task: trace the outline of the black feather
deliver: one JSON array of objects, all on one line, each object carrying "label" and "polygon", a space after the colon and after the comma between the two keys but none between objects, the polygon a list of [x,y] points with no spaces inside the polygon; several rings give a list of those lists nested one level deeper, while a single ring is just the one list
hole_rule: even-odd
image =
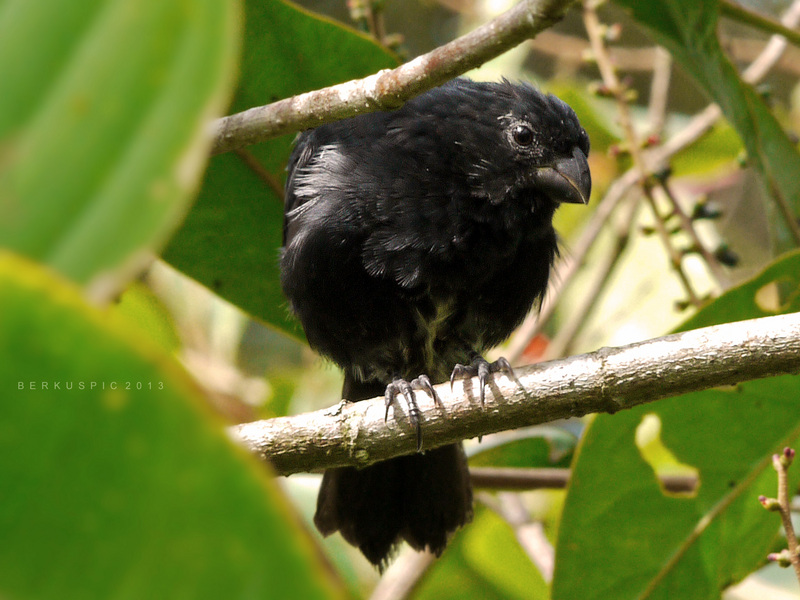
[{"label": "black feather", "polygon": [[[323,126],[299,135],[288,168],[281,285],[313,348],[338,363],[345,371],[344,398],[355,401],[380,395],[395,379],[410,380],[425,373],[436,383],[447,381],[456,363],[469,363],[506,338],[545,293],[551,266],[557,255],[557,238],[551,222],[559,202],[589,200],[588,139],[572,110],[560,100],[522,84],[472,82],[461,78],[414,98],[397,111],[369,114]],[[472,496],[466,462],[460,446],[451,446],[359,469],[347,468],[327,472],[322,483],[315,522],[324,535],[338,530],[376,565],[384,565],[393,546],[403,538],[417,549],[426,547],[438,554],[444,549],[448,536],[472,517]]]}]

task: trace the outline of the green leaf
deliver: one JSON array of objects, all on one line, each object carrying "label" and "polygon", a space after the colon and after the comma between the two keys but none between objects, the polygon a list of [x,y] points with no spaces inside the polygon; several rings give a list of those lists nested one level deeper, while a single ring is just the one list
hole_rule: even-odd
[{"label": "green leaf", "polygon": [[[282,243],[282,191],[285,168],[293,136],[285,136],[246,149],[252,164],[237,154],[220,155],[211,160],[198,200],[185,222],[164,253],[164,259],[227,300],[267,323],[298,337],[302,336],[299,326],[289,314],[280,286],[278,267],[278,250]],[[308,13],[280,0],[248,0],[246,5],[246,26],[240,84],[231,111],[236,112],[304,92],[364,76],[397,64],[393,56],[363,35]]]},{"label": "green leaf", "polygon": [[470,466],[530,468],[537,467],[568,467],[577,441],[574,435],[560,428],[547,426],[536,426],[520,430],[491,436],[483,440],[480,444],[468,446]]},{"label": "green leaf", "polygon": [[800,311],[800,249],[785,254],[774,261],[753,278],[728,291],[718,299],[699,311],[678,328],[679,332],[724,323]]},{"label": "green leaf", "polygon": [[209,143],[206,133],[209,119],[221,111],[233,82],[238,19],[235,1],[202,0],[80,1],[27,0],[6,2],[0,14],[0,145],[0,244],[51,266],[81,283],[115,268],[122,277],[142,250],[159,245],[184,213],[202,172]]},{"label": "green leaf", "polygon": [[[776,476],[771,465],[770,454],[800,442],[800,376],[785,376],[750,382],[730,388],[691,393],[617,414],[596,416],[579,445],[559,531],[553,599],[591,598],[718,599],[722,590],[762,565],[779,529],[778,517],[760,507],[758,495],[776,495]],[[699,312],[686,326],[690,328],[774,314],[763,306],[763,291],[779,284],[794,291],[777,310],[783,312],[800,311],[800,252],[793,252],[772,264],[754,279],[730,291]],[[647,415],[660,421],[662,443],[681,463],[698,470],[700,483],[695,496],[669,496],[661,492],[654,470],[634,443],[637,429]],[[800,469],[790,469],[793,489],[800,480]]]},{"label": "green leaf", "polygon": [[228,441],[221,423],[210,417],[197,389],[175,362],[122,327],[119,321],[86,305],[76,289],[29,262],[0,251],[0,482],[0,596],[7,598],[216,598],[327,598],[337,596],[314,557],[311,544],[261,464]]},{"label": "green leaf", "polygon": [[[667,48],[686,71],[693,75],[699,85],[720,107],[724,115],[740,135],[750,159],[760,174],[765,188],[772,197],[783,199],[797,217],[800,212],[800,154],[762,99],[750,85],[744,83],[722,50],[716,33],[719,14],[718,0],[666,0],[658,2],[642,2],[638,0],[616,0],[618,4],[629,9],[635,19],[650,29],[657,42]],[[788,239],[785,228],[778,227],[778,248],[784,249],[797,245]]]},{"label": "green leaf", "polygon": [[141,282],[135,281],[123,292],[113,310],[113,315],[135,327],[152,341],[158,344],[164,349],[171,352],[179,351],[181,342],[177,331],[168,310],[152,290]]},{"label": "green leaf", "polygon": [[541,575],[521,548],[513,531],[506,522],[489,510],[478,504],[473,524],[458,532],[443,555],[428,572],[419,585],[414,596],[415,600],[433,599],[438,600],[489,600],[493,599],[502,600],[520,599],[531,600],[545,600],[548,596],[548,588]]}]

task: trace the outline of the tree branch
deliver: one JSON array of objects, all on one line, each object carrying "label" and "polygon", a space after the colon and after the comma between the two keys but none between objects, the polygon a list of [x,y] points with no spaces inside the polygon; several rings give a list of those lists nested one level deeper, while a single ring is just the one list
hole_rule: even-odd
[{"label": "tree branch", "polygon": [[[490,467],[470,467],[470,476],[473,487],[500,490],[526,491],[544,489],[561,489],[566,488],[572,471],[567,468],[520,468]],[[698,480],[695,476],[681,475],[659,475],[660,482],[666,491],[673,493],[690,493],[696,491]]]},{"label": "tree branch", "polygon": [[[426,392],[416,392],[423,423],[423,449],[429,449],[473,437],[590,413],[613,412],[683,393],[800,371],[800,312],[699,329],[618,348],[604,348],[591,353],[516,369],[515,380],[498,374],[489,382],[485,408],[477,400],[477,379],[457,382],[452,393],[448,384],[436,386],[446,406],[438,409]],[[331,409],[244,424],[231,428],[231,434],[258,455],[272,463],[278,475],[349,465],[362,466],[415,451],[416,439],[404,404],[395,402],[386,421],[383,397],[354,403],[343,402]]]},{"label": "tree branch", "polygon": [[395,109],[411,98],[480,65],[512,48],[557,23],[576,0],[524,0],[493,20],[464,36],[391,70],[387,69],[360,80],[355,80],[281,100],[265,106],[257,107],[214,121],[212,134],[214,139],[212,153],[217,154],[235,150],[285,134],[315,127],[319,125],[369,112]]}]

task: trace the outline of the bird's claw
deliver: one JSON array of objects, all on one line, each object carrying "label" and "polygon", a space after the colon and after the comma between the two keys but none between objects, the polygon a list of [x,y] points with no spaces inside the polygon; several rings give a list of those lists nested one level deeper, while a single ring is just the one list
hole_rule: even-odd
[{"label": "bird's claw", "polygon": [[479,378],[480,398],[481,406],[485,406],[485,388],[487,380],[490,374],[502,372],[513,377],[513,369],[508,361],[502,357],[491,363],[490,363],[480,356],[476,356],[469,365],[456,364],[453,369],[450,379],[451,389],[452,390],[454,382],[457,378],[464,379],[477,376]]},{"label": "bird's claw", "polygon": [[401,378],[396,378],[386,387],[385,396],[385,421],[387,421],[390,407],[397,401],[398,394],[402,394],[408,408],[410,422],[416,431],[416,446],[417,452],[421,450],[422,441],[421,418],[421,412],[416,401],[415,390],[423,390],[431,396],[434,402],[438,407],[443,408],[443,404],[428,376],[423,374],[414,379],[410,382]]}]

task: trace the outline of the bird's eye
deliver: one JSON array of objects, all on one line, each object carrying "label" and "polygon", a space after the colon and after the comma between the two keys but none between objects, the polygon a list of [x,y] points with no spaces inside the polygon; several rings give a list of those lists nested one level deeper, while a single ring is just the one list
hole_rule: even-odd
[{"label": "bird's eye", "polygon": [[511,132],[514,142],[520,146],[530,146],[533,142],[534,137],[531,129],[527,126],[518,124],[513,127]]}]

